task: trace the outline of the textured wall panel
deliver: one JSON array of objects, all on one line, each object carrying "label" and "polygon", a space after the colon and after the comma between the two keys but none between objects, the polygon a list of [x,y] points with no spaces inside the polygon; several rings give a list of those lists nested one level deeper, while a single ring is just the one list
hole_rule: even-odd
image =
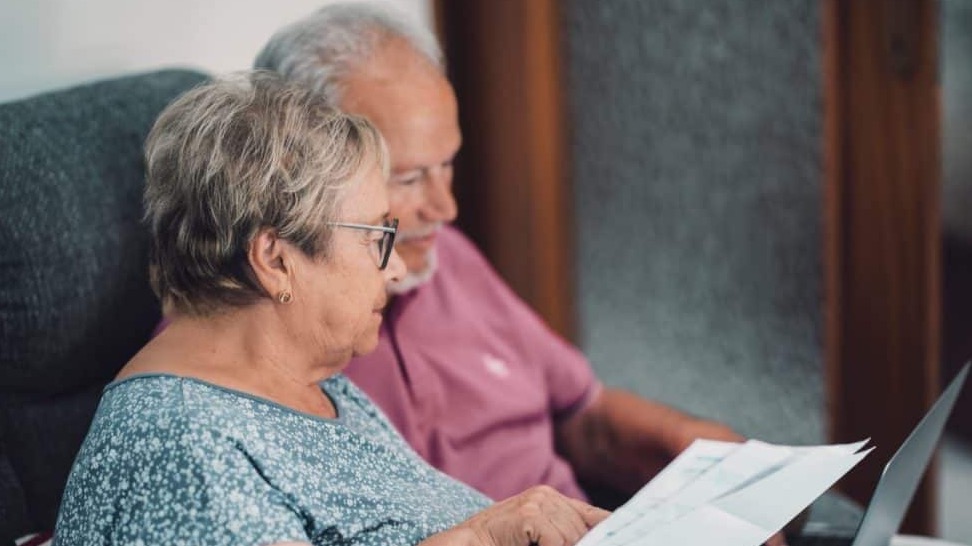
[{"label": "textured wall panel", "polygon": [[943,147],[943,217],[945,234],[960,239],[968,246],[972,246],[972,99],[972,23],[972,3],[967,0],[944,0],[941,7],[941,79],[943,91]]},{"label": "textured wall panel", "polygon": [[603,380],[705,415],[726,420],[746,434],[777,442],[813,442],[823,440],[822,356],[821,171],[822,109],[818,2],[811,0],[732,0],[570,0],[564,6],[572,134],[570,152],[577,218],[577,264],[581,342]]},{"label": "textured wall panel", "polygon": [[[942,158],[943,164],[942,212],[944,242],[943,253],[943,381],[948,381],[972,355],[972,99],[972,2],[965,0],[944,0],[941,5],[941,74],[943,122]],[[950,423],[952,429],[963,433],[967,439],[972,440],[972,394],[967,393],[960,398]]]}]

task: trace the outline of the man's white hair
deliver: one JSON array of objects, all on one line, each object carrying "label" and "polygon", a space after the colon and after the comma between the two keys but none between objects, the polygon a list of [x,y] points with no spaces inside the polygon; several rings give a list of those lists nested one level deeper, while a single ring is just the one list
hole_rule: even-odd
[{"label": "man's white hair", "polygon": [[307,87],[321,94],[333,108],[341,102],[344,78],[388,40],[402,39],[444,74],[445,69],[442,51],[437,40],[430,30],[388,5],[374,2],[346,2],[326,5],[311,15],[289,25],[276,32],[255,59],[254,68],[275,71],[287,80]]}]

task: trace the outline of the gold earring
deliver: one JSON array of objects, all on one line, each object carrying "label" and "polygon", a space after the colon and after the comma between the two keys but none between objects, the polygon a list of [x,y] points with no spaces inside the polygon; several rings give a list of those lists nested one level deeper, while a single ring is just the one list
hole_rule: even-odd
[{"label": "gold earring", "polygon": [[292,293],[286,290],[283,290],[277,293],[277,301],[282,304],[289,304],[293,299]]}]

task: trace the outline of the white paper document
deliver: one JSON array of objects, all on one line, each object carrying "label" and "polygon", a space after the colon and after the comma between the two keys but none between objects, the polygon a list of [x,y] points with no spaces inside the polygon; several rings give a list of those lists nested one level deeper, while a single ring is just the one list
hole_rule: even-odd
[{"label": "white paper document", "polygon": [[682,545],[758,546],[797,515],[869,453],[870,449],[861,451],[867,440],[851,444],[804,447],[780,446],[754,440],[738,443],[697,440],[625,504],[592,530],[579,542],[577,546]]}]

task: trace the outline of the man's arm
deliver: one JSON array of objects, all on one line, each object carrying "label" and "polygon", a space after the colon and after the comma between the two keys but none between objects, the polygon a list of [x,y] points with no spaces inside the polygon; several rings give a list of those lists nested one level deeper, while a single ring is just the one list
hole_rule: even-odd
[{"label": "man's arm", "polygon": [[594,400],[576,414],[559,423],[556,428],[558,450],[571,464],[578,478],[591,483],[608,486],[628,494],[635,492],[697,438],[704,438],[729,441],[741,441],[745,439],[723,424],[697,418],[668,406],[645,399],[623,390],[604,388]]}]

